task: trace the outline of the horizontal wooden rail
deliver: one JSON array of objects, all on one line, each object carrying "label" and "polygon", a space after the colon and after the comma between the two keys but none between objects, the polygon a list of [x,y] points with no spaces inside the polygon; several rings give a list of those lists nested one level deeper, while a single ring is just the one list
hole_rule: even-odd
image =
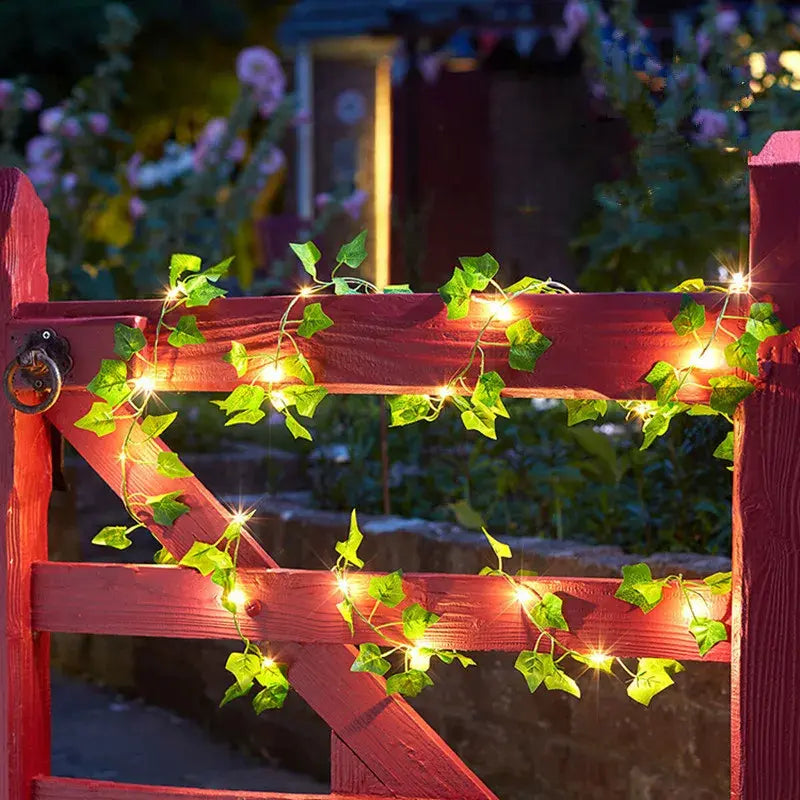
[{"label": "horizontal wooden rail", "polygon": [[[301,794],[277,792],[267,792],[237,791],[176,787],[153,786],[71,778],[49,777],[41,777],[34,780],[32,800],[85,800],[90,797],[99,800],[386,800],[385,795],[379,798],[374,795],[352,794]],[[393,796],[397,800],[415,800],[412,798],[400,798]]]},{"label": "horizontal wooden rail", "polygon": [[[507,396],[606,397],[613,399],[647,398],[653,395],[643,378],[655,362],[662,359],[681,367],[690,362],[699,348],[692,337],[677,337],[670,322],[680,307],[681,295],[673,293],[526,295],[513,300],[514,317],[531,317],[534,325],[555,343],[540,359],[533,374],[509,369],[506,348],[487,348],[486,370],[497,370],[507,383]],[[334,393],[369,394],[431,393],[463,366],[488,313],[488,305],[474,302],[468,318],[449,322],[438,294],[410,295],[336,296],[316,297],[336,324],[301,344],[317,375],[317,380]],[[221,360],[233,339],[241,342],[253,353],[268,353],[275,345],[279,320],[290,298],[284,297],[219,299],[206,308],[190,308],[208,341],[203,345],[160,349],[158,391],[229,391],[239,382],[232,367]],[[78,357],[66,388],[86,385],[98,368],[99,359],[113,338],[113,318],[132,316],[147,319],[146,332],[151,343],[161,305],[159,301],[23,303],[12,329],[18,335],[45,323],[69,340]],[[702,401],[708,391],[688,383],[681,396],[688,401]],[[718,310],[722,300],[720,294],[701,294],[694,297],[711,310]],[[503,323],[496,323],[485,335],[486,340],[506,343]],[[749,300],[735,297],[730,313],[741,314]],[[714,316],[710,315],[705,333],[709,334]],[[302,316],[302,300],[293,316]]]},{"label": "horizontal wooden rail", "polygon": [[[229,614],[219,606],[219,588],[191,569],[166,566],[38,562],[33,569],[33,628],[48,631],[206,639],[237,639]],[[620,581],[611,579],[548,578],[525,578],[526,585],[538,592],[551,591],[562,597],[571,632],[558,634],[565,644],[583,652],[598,650],[623,657],[657,657],[726,662],[730,661],[730,644],[722,642],[702,660],[687,627],[678,593],[667,589],[665,602],[648,614],[613,597]],[[469,651],[517,651],[534,646],[538,634],[526,620],[512,587],[503,578],[441,574],[407,574],[403,584],[410,602],[418,602],[442,617],[425,635],[429,645]],[[248,599],[259,603],[254,616],[242,615],[242,629],[247,636],[271,641],[325,644],[358,643],[375,639],[367,627],[358,623],[353,637],[335,607],[342,594],[332,573],[326,571],[241,569],[238,582]],[[361,573],[350,576],[351,598],[368,614],[373,602],[365,590],[371,575]],[[708,596],[709,614],[727,620],[728,597]],[[376,625],[398,620],[402,606],[392,610],[380,608],[373,619]]]}]

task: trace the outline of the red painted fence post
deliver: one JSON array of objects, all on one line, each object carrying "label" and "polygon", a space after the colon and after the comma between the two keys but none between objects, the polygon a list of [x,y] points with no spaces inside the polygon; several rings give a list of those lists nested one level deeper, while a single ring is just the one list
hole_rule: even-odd
[{"label": "red painted fence post", "polygon": [[732,798],[739,800],[780,800],[800,797],[800,537],[800,303],[800,132],[775,133],[759,155],[751,158],[751,242],[750,253],[752,293],[758,300],[771,297],[791,334],[763,343],[759,357],[764,388],[747,399],[737,415],[733,512],[733,567],[734,571],[731,718],[732,730]]},{"label": "red painted fence post", "polygon": [[[14,412],[4,396],[0,400],[0,486],[4,513],[0,522],[1,571],[0,620],[2,648],[0,662],[0,800],[29,800],[32,795],[32,778],[49,772],[50,750],[49,637],[31,630],[31,563],[47,558],[47,513],[51,484],[50,442],[43,416],[29,416]],[[3,360],[2,369],[16,353],[9,337],[8,326],[20,302],[47,300],[48,287],[45,262],[48,221],[47,212],[27,179],[19,170],[0,170],[0,322]]]}]

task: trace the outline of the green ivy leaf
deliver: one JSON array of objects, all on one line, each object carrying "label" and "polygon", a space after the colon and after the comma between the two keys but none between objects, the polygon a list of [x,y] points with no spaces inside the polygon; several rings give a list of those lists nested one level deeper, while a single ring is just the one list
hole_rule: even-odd
[{"label": "green ivy leaf", "polygon": [[457,524],[468,529],[475,530],[480,530],[486,525],[485,521],[481,514],[465,499],[462,498],[454,503],[447,504],[455,516]]},{"label": "green ivy leaf", "polygon": [[461,413],[461,420],[466,430],[474,430],[491,439],[497,439],[495,426],[496,420],[496,415],[492,410],[480,404],[476,404],[472,409],[466,410]]},{"label": "green ivy leaf", "polygon": [[698,645],[699,651],[701,656],[705,656],[716,644],[723,641],[727,641],[727,630],[722,622],[705,617],[696,617],[689,623],[689,630],[695,638]]},{"label": "green ivy leaf", "polygon": [[703,581],[709,588],[712,595],[720,595],[729,594],[732,589],[732,573],[730,572],[718,572],[704,578]]},{"label": "green ivy leaf", "polygon": [[679,384],[675,368],[667,362],[659,360],[645,377],[645,381],[655,388],[656,392],[656,398],[659,405],[663,405],[669,402],[677,391]]},{"label": "green ivy leaf", "polygon": [[92,404],[89,412],[74,423],[74,427],[94,432],[98,437],[102,437],[111,433],[116,429],[116,420],[113,409],[107,402],[96,402]]},{"label": "green ivy leaf", "polygon": [[499,264],[495,258],[489,253],[484,253],[483,255],[475,257],[467,256],[459,258],[459,262],[464,271],[464,278],[465,282],[471,290],[483,291],[497,272],[499,268]]},{"label": "green ivy leaf", "polygon": [[237,682],[234,682],[226,691],[219,705],[220,709],[233,700],[247,695],[251,688],[252,684],[245,689],[242,689]]},{"label": "green ivy leaf", "polygon": [[176,453],[169,451],[161,451],[157,457],[157,472],[165,477],[175,479],[193,477],[194,473],[187,468],[182,462]]},{"label": "green ivy leaf", "polygon": [[265,417],[265,412],[260,409],[251,409],[239,412],[227,419],[225,426],[230,426],[238,424],[255,424]]},{"label": "green ivy leaf", "polygon": [[317,407],[322,400],[327,396],[328,392],[325,387],[314,385],[292,385],[282,388],[282,395],[295,406],[299,414],[309,418],[313,417]]},{"label": "green ivy leaf", "polygon": [[456,651],[444,651],[427,648],[421,648],[422,651],[435,656],[445,663],[450,664],[456,659],[465,670],[470,666],[476,666],[476,662],[471,658],[463,654]]},{"label": "green ivy leaf", "polygon": [[391,426],[394,427],[407,425],[425,419],[430,411],[430,403],[427,397],[423,395],[398,395],[387,398],[387,402],[390,410]]},{"label": "green ivy leaf", "polygon": [[187,279],[184,284],[184,290],[186,294],[185,306],[188,308],[203,306],[208,306],[212,300],[226,295],[227,291],[220,288],[209,282],[206,275],[204,274]]},{"label": "green ivy leaf", "polygon": [[547,282],[527,276],[522,277],[522,278],[506,288],[505,291],[506,295],[517,295],[523,293],[540,293],[545,286]]},{"label": "green ivy leaf", "polygon": [[690,416],[714,416],[720,413],[716,411],[709,406],[702,404],[692,404],[686,413]]},{"label": "green ivy leaf", "polygon": [[301,382],[307,385],[313,385],[315,382],[315,378],[307,359],[300,352],[284,359],[282,363],[283,369],[287,376],[298,378]]},{"label": "green ivy leaf", "polygon": [[488,408],[493,410],[500,399],[500,395],[506,384],[497,372],[492,371],[483,373],[480,377],[473,391],[471,399],[473,404],[486,406]]},{"label": "green ivy leaf", "polygon": [[453,275],[445,284],[438,288],[438,292],[447,309],[447,319],[452,320],[463,318],[468,315],[471,293],[471,289],[466,280],[464,271],[455,267]]},{"label": "green ivy leaf", "polygon": [[290,243],[290,247],[301,262],[305,271],[314,279],[317,277],[316,266],[321,257],[320,251],[312,241],[301,243]]},{"label": "green ivy leaf", "polygon": [[541,600],[532,607],[528,613],[532,621],[541,629],[555,629],[568,631],[569,627],[562,613],[563,602],[561,598],[549,592],[543,595]]},{"label": "green ivy leaf", "polygon": [[405,696],[414,697],[418,695],[425,687],[433,685],[433,681],[425,671],[411,669],[405,672],[393,675],[388,678],[386,684],[386,689],[387,695],[398,693]]},{"label": "green ivy leaf", "polygon": [[657,437],[663,435],[668,429],[672,418],[690,407],[686,404],[682,403],[668,403],[667,405],[660,408],[658,412],[651,417],[647,418],[643,425],[642,429],[644,437],[640,450],[644,450],[648,448]]},{"label": "green ivy leaf", "polygon": [[261,660],[257,655],[241,653],[231,653],[226,662],[225,669],[233,675],[239,687],[244,690],[251,687],[256,676],[261,670]]},{"label": "green ivy leaf", "polygon": [[175,347],[182,347],[188,345],[202,344],[206,341],[205,337],[198,329],[195,315],[185,315],[180,317],[175,328],[170,334],[168,338],[168,343]]},{"label": "green ivy leaf", "polygon": [[101,359],[101,368],[87,386],[89,391],[104,400],[112,406],[118,406],[130,396],[132,391],[127,382],[127,367],[125,362],[119,360]]},{"label": "green ivy leaf", "polygon": [[229,268],[235,257],[234,256],[230,256],[209,268],[203,273],[206,279],[215,282],[227,275]]},{"label": "green ivy leaf", "polygon": [[506,329],[506,336],[511,346],[509,354],[509,365],[514,369],[528,371],[533,371],[538,359],[552,344],[551,340],[536,330],[532,325],[529,318],[523,318],[512,324]]},{"label": "green ivy leaf", "polygon": [[729,416],[733,414],[738,404],[755,390],[754,384],[732,375],[726,375],[709,379],[709,383],[712,387],[712,392],[708,403],[713,409]]},{"label": "green ivy leaf", "polygon": [[132,543],[128,536],[129,529],[124,526],[106,526],[95,535],[91,541],[92,544],[107,546],[119,550],[127,549]]},{"label": "green ivy leaf", "polygon": [[237,341],[232,341],[230,351],[223,356],[223,361],[232,365],[236,371],[237,377],[241,378],[247,372],[249,358],[245,346]]},{"label": "green ivy leaf", "polygon": [[759,344],[759,340],[749,333],[744,333],[740,338],[732,342],[725,347],[724,352],[727,364],[732,367],[741,369],[758,378],[758,366],[757,353]]},{"label": "green ivy leaf", "polygon": [[229,554],[218,549],[214,544],[195,541],[187,553],[179,561],[179,565],[197,569],[203,576],[207,576],[219,569],[229,569],[233,567],[233,563]]},{"label": "green ivy leaf", "polygon": [[664,580],[654,580],[649,566],[644,563],[622,566],[623,580],[614,597],[637,606],[645,613],[648,613],[661,602],[663,594]]},{"label": "green ivy leaf", "polygon": [[683,293],[687,292],[696,293],[700,293],[705,292],[706,288],[705,281],[701,278],[692,278],[684,281],[670,290],[670,292],[679,292]]},{"label": "green ivy leaf", "polygon": [[140,329],[128,326],[122,323],[116,323],[114,330],[114,352],[126,362],[136,353],[143,349],[146,345],[146,340],[144,334]]},{"label": "green ivy leaf", "polygon": [[321,303],[318,302],[307,305],[304,309],[302,321],[297,329],[297,335],[309,338],[319,331],[324,330],[330,327],[334,324],[333,320],[323,311]]},{"label": "green ivy leaf", "polygon": [[241,384],[234,389],[224,400],[212,400],[211,402],[219,407],[228,415],[238,412],[247,411],[255,411],[259,409],[265,398],[265,391],[262,386],[257,385]]},{"label": "green ivy leaf", "polygon": [[199,272],[201,265],[201,259],[196,255],[176,253],[172,255],[170,259],[169,276],[169,283],[171,288],[175,287],[181,275],[187,272]]},{"label": "green ivy leaf", "polygon": [[335,548],[336,552],[348,563],[360,569],[364,566],[363,560],[358,556],[357,551],[363,540],[363,535],[359,529],[357,521],[356,512],[354,508],[351,512],[350,525],[347,539],[336,543]]},{"label": "green ivy leaf", "polygon": [[500,541],[489,534],[487,530],[483,528],[483,532],[494,553],[498,559],[505,559],[513,557],[511,549],[507,544]]},{"label": "green ivy leaf", "polygon": [[535,692],[543,682],[547,690],[554,690],[563,691],[578,698],[581,696],[580,690],[575,681],[556,665],[552,655],[548,653],[538,653],[534,651],[521,651],[515,663],[515,667],[524,677],[531,693]]},{"label": "green ivy leaf", "polygon": [[360,644],[358,655],[351,667],[351,672],[368,672],[383,676],[391,669],[391,663],[382,656],[380,648],[376,645],[371,643]]},{"label": "green ivy leaf", "polygon": [[701,328],[705,325],[706,317],[706,312],[704,307],[696,302],[690,295],[684,294],[681,299],[681,304],[679,312],[672,320],[672,325],[676,333],[680,336],[685,336]]},{"label": "green ivy leaf", "polygon": [[285,673],[283,665],[273,664],[265,665],[262,660],[259,671],[255,676],[255,680],[264,688],[255,695],[252,702],[253,707],[258,715],[268,709],[282,708],[289,691],[289,683]]},{"label": "green ivy leaf", "polygon": [[354,634],[353,611],[352,603],[346,598],[335,605],[337,609],[348,626],[352,635]]},{"label": "green ivy leaf", "polygon": [[356,290],[350,287],[347,278],[332,277],[332,282],[334,285],[334,293],[340,296],[358,294]]},{"label": "green ivy leaf", "polygon": [[392,285],[387,285],[383,287],[382,292],[384,294],[413,294],[409,284],[394,284]]},{"label": "green ivy leaf", "polygon": [[713,457],[723,460],[733,461],[734,457],[734,436],[733,431],[729,431],[724,439],[713,452]]},{"label": "green ivy leaf", "polygon": [[405,599],[405,595],[402,584],[402,571],[398,570],[385,576],[376,576],[371,579],[368,588],[368,595],[389,608],[394,608]]},{"label": "green ivy leaf", "polygon": [[402,614],[403,632],[405,637],[411,641],[415,641],[420,639],[424,636],[427,629],[438,621],[440,617],[436,614],[425,609],[418,603],[414,603],[403,610]]},{"label": "green ivy leaf", "polygon": [[783,334],[789,330],[783,324],[774,312],[772,303],[764,302],[766,303],[755,303],[750,307],[749,318],[746,324],[746,332],[752,335],[756,340],[760,342],[771,336]]},{"label": "green ivy leaf", "polygon": [[294,439],[304,439],[310,441],[312,441],[311,433],[297,420],[293,416],[287,409],[284,412],[284,416],[286,427],[292,435]]},{"label": "green ivy leaf", "polygon": [[176,565],[179,563],[166,548],[162,547],[153,555],[153,560],[155,564],[170,565]]},{"label": "green ivy leaf", "polygon": [[162,415],[147,415],[141,425],[142,432],[148,439],[152,439],[161,435],[172,423],[177,417],[177,411]]},{"label": "green ivy leaf", "polygon": [[639,658],[636,678],[627,686],[627,693],[633,700],[648,707],[654,696],[675,683],[669,673],[675,674],[684,670],[682,665],[673,659]]},{"label": "green ivy leaf", "polygon": [[586,420],[596,420],[607,412],[607,400],[588,400],[576,399],[576,400],[564,400],[567,410],[567,422],[568,426],[572,426]]},{"label": "green ivy leaf", "polygon": [[337,255],[337,262],[345,264],[354,269],[360,266],[367,257],[367,253],[365,244],[367,235],[367,231],[363,230],[352,240],[346,244],[342,245]]},{"label": "green ivy leaf", "polygon": [[167,493],[161,495],[148,497],[145,502],[151,508],[153,515],[153,521],[157,524],[167,526],[172,525],[176,519],[189,511],[189,506],[175,499],[183,493],[180,489],[176,491]]}]

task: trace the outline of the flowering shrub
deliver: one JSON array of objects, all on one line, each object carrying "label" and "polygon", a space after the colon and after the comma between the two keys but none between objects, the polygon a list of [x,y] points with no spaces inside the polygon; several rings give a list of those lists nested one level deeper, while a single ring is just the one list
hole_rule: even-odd
[{"label": "flowering shrub", "polygon": [[[282,179],[287,161],[278,143],[291,125],[310,124],[306,114],[298,113],[294,99],[286,93],[286,77],[277,56],[262,46],[242,49],[235,63],[241,91],[227,116],[210,119],[191,145],[167,140],[160,155],[149,159],[133,149],[134,137],[114,122],[114,112],[123,97],[123,80],[132,68],[126,53],[138,30],[137,21],[124,5],[116,4],[106,7],[108,31],[100,42],[107,58],[60,103],[42,110],[42,97],[21,78],[0,81],[0,156],[3,164],[24,168],[47,205],[51,219],[48,260],[53,296],[111,297],[151,291],[157,284],[164,253],[198,249],[220,259],[237,246],[242,225],[251,218],[254,203],[269,181]],[[337,212],[359,216],[362,194],[344,187],[327,195],[328,202],[310,228],[316,235]],[[38,111],[38,133],[24,141],[22,132],[30,127],[25,117]]]},{"label": "flowering shrub", "polygon": [[[735,270],[746,255],[748,207],[746,160],[748,151],[758,152],[772,131],[800,127],[800,80],[788,67],[793,66],[791,50],[800,48],[800,12],[795,10],[788,16],[774,3],[754,3],[746,14],[708,2],[696,17],[676,14],[671,40],[659,42],[635,14],[633,3],[616,2],[610,17],[592,0],[584,6],[587,12],[583,38],[593,95],[625,119],[634,141],[629,174],[621,180],[600,186],[595,194],[600,210],[580,241],[588,248],[589,265],[582,278],[585,289],[663,289],[691,275],[721,267]],[[567,29],[574,30],[577,24],[566,22]],[[580,18],[573,10],[569,19]]]}]

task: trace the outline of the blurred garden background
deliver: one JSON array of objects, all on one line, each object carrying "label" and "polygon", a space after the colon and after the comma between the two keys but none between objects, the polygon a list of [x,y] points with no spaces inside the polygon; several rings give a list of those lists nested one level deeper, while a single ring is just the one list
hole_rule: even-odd
[{"label": "blurred garden background", "polygon": [[[448,277],[458,256],[492,251],[509,281],[525,274],[562,280],[577,289],[597,291],[666,289],[692,276],[724,281],[747,263],[747,153],[760,149],[771,130],[800,128],[800,10],[775,3],[597,2],[578,0],[340,0],[195,0],[188,2],[65,0],[47,3],[6,0],[0,7],[0,147],[1,163],[25,169],[49,208],[52,227],[48,260],[54,298],[105,298],[152,295],[161,289],[170,252],[192,252],[211,260],[235,254],[231,294],[294,293],[301,273],[288,243],[313,239],[328,256],[361,229],[368,229],[367,276],[379,285],[409,282],[416,291],[433,291]],[[184,451],[215,452],[246,438],[264,448],[267,469],[262,494],[281,494],[287,456],[302,475],[307,501],[320,508],[388,512],[513,534],[617,544],[630,551],[688,550],[726,554],[730,543],[730,472],[710,456],[722,435],[714,419],[688,418],[646,451],[640,451],[640,424],[613,410],[604,422],[567,428],[561,402],[512,400],[496,441],[461,432],[456,414],[432,425],[389,430],[381,398],[327,398],[313,424],[314,443],[294,442],[279,425],[228,427],[206,397],[179,398],[191,411],[169,441]]]}]

